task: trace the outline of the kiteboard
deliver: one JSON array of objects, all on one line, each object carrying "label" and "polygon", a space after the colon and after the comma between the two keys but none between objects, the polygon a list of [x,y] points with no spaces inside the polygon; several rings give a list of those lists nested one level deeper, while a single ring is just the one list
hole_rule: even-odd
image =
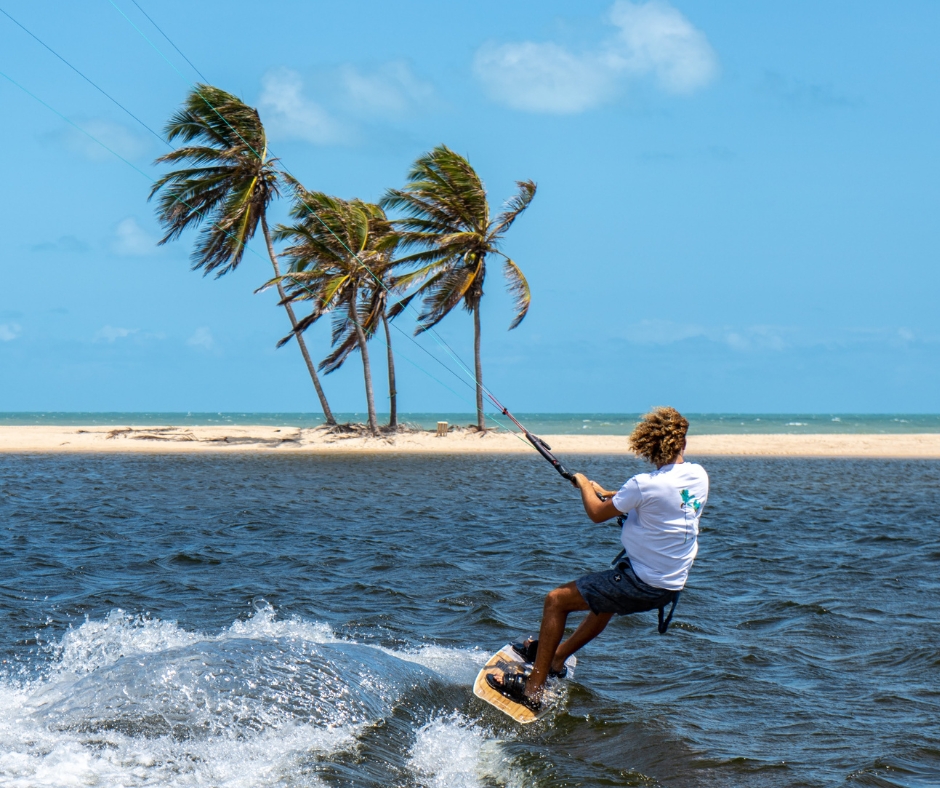
[{"label": "kiteboard", "polygon": [[[488,674],[496,675],[501,678],[503,674],[521,671],[531,672],[532,664],[525,661],[524,657],[513,648],[512,644],[507,644],[494,654],[480,671],[474,683],[473,690],[476,696],[521,724],[527,724],[537,721],[549,713],[553,709],[552,694],[549,690],[543,697],[541,707],[536,711],[507,697],[488,684],[486,678]],[[578,660],[572,655],[564,662],[567,669],[566,678],[572,678]]]}]

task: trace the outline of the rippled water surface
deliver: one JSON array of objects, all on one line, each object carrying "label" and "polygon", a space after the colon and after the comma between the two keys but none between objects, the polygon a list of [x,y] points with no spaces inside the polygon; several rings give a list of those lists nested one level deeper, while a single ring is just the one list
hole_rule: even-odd
[{"label": "rippled water surface", "polygon": [[[0,467],[0,785],[203,786],[940,786],[940,462],[709,459],[713,493],[703,519],[700,554],[668,635],[657,636],[654,613],[617,620],[581,654],[577,677],[567,685],[555,714],[524,729],[472,697],[471,680],[487,655],[512,637],[536,630],[545,591],[584,572],[603,568],[618,549],[616,528],[588,524],[572,491],[542,463],[530,458],[37,456],[5,455]],[[569,463],[611,487],[643,467],[621,458],[590,457]]]}]

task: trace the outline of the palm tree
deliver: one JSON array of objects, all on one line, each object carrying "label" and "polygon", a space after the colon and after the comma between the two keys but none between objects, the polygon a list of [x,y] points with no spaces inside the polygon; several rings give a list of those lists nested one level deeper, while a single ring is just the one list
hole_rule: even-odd
[{"label": "palm tree", "polygon": [[487,255],[500,255],[516,313],[509,329],[516,328],[524,318],[530,305],[530,290],[524,275],[516,263],[498,249],[504,234],[530,203],[537,190],[533,181],[517,181],[518,190],[495,219],[491,220],[485,186],[467,159],[442,145],[417,160],[408,175],[408,182],[402,190],[390,190],[380,203],[383,208],[397,210],[405,216],[393,223],[401,236],[400,248],[419,250],[398,262],[419,264],[418,269],[400,278],[402,286],[420,282],[419,291],[423,297],[423,312],[419,317],[418,333],[430,329],[461,303],[473,315],[477,426],[480,431],[485,431],[481,356],[480,303],[483,295]]},{"label": "palm tree", "polygon": [[[388,269],[377,266],[370,266],[376,280],[371,283],[371,292],[364,296],[362,304],[358,312],[358,321],[366,335],[367,340],[371,340],[381,324],[384,332],[387,355],[388,385],[389,395],[389,419],[386,428],[390,433],[398,430],[396,380],[394,356],[390,328],[390,321],[402,312],[410,298],[398,300],[389,308],[389,301],[400,287],[397,277],[388,273]],[[336,349],[320,366],[321,371],[331,372],[339,368],[351,352],[358,349],[358,339],[351,321],[346,321],[339,333],[335,334],[333,343]],[[395,262],[390,261],[389,267],[395,266]]]},{"label": "palm tree", "polygon": [[[166,232],[160,244],[176,239],[187,229],[201,227],[199,238],[191,256],[193,269],[221,276],[237,268],[243,257],[247,243],[253,238],[260,224],[276,278],[281,275],[265,215],[270,204],[279,194],[279,173],[275,167],[276,159],[269,157],[265,131],[257,111],[235,96],[215,87],[199,84],[191,91],[180,110],[171,117],[164,130],[167,140],[192,143],[158,158],[156,164],[186,164],[183,169],[174,170],[156,181],[150,192],[150,200],[159,193],[157,215]],[[305,343],[298,336],[298,342],[328,425],[336,424]],[[279,282],[278,289],[293,328],[298,324],[292,305],[284,300],[285,294]]]},{"label": "palm tree", "polygon": [[[370,431],[376,435],[378,431],[375,409],[368,341],[380,322],[384,322],[389,343],[390,397],[394,392],[394,369],[386,315],[386,290],[375,278],[388,275],[391,265],[391,253],[398,241],[381,209],[359,200],[347,201],[316,192],[307,192],[297,181],[291,181],[295,191],[295,201],[291,211],[293,224],[276,228],[276,240],[288,242],[283,254],[290,260],[290,272],[280,280],[287,290],[286,301],[312,300],[315,304],[311,315],[300,321],[282,344],[295,335],[299,336],[326,312],[333,311],[333,353],[321,363],[320,369],[328,373],[338,369],[353,350],[358,349],[362,359]],[[397,413],[390,424],[397,426]]]},{"label": "palm tree", "polygon": [[[398,430],[396,377],[393,350],[389,322],[402,311],[402,301],[396,301],[390,310],[388,304],[391,295],[398,287],[397,279],[378,266],[370,266],[372,272],[381,284],[374,281],[368,285],[372,290],[366,295],[364,290],[358,313],[358,323],[364,331],[367,341],[372,339],[380,324],[383,328],[387,353],[389,401],[389,420],[386,428],[390,433]],[[359,348],[358,339],[354,324],[347,318],[340,323],[335,323],[333,343],[336,349],[319,365],[322,371],[329,373],[339,368],[351,353]]]}]

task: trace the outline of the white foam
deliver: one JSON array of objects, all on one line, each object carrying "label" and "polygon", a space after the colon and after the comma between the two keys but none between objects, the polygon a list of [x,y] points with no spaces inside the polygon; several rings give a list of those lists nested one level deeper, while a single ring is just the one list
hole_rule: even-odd
[{"label": "white foam", "polygon": [[318,643],[336,642],[337,638],[329,626],[320,622],[309,622],[297,617],[277,619],[273,606],[266,605],[259,608],[246,620],[234,622],[229,628],[215,637],[183,630],[173,621],[165,621],[138,615],[132,616],[119,609],[111,611],[103,620],[87,620],[79,627],[69,629],[60,643],[50,648],[58,657],[58,670],[64,673],[84,674],[112,664],[123,657],[145,654],[154,654],[204,641],[232,638],[271,639],[285,639]]},{"label": "white foam", "polygon": [[329,643],[339,641],[332,629],[322,622],[309,622],[296,616],[285,619],[277,619],[275,610],[269,603],[259,608],[246,621],[236,621],[220,637],[236,637],[258,639],[286,639],[304,641],[315,643]]},{"label": "white foam", "polygon": [[196,634],[184,631],[173,622],[151,619],[140,615],[132,616],[119,609],[111,612],[101,621],[87,619],[80,627],[68,631],[60,643],[52,649],[59,657],[58,667],[61,672],[77,674],[87,673],[111,664],[126,656],[157,653],[196,642],[204,638]]},{"label": "white foam", "polygon": [[[216,737],[201,741],[178,741],[168,736],[152,739],[130,737],[114,732],[99,732],[91,738],[78,733],[49,729],[21,718],[0,724],[0,784],[14,788],[44,788],[48,786],[178,786],[183,787],[208,785],[229,788],[251,788],[280,785],[287,781],[293,784],[320,785],[319,780],[296,780],[304,762],[314,753],[334,753],[355,746],[358,728],[318,728],[308,725],[284,725],[266,730],[253,737]],[[4,720],[9,710],[2,704]]]},{"label": "white foam", "polygon": [[478,788],[494,783],[509,786],[524,785],[503,752],[501,742],[486,732],[484,728],[458,713],[433,719],[417,731],[408,764],[419,783],[427,788]]},{"label": "white foam", "polygon": [[[269,604],[215,636],[183,630],[175,623],[114,610],[100,620],[87,619],[46,649],[53,661],[43,675],[23,682],[0,681],[0,786],[40,788],[47,786],[221,786],[239,788],[284,784],[321,785],[313,775],[303,776],[302,766],[316,753],[333,753],[356,746],[361,725],[300,722],[272,707],[269,714],[263,706],[241,708],[252,700],[242,699],[241,706],[219,701],[211,708],[196,702],[188,721],[197,725],[194,737],[132,735],[96,725],[89,731],[67,704],[76,702],[75,687],[93,693],[93,705],[109,706],[110,672],[119,660],[163,653],[201,643],[220,643],[233,638],[278,639],[323,643],[337,640],[328,625],[294,618],[279,621]],[[171,657],[164,676],[134,688],[144,692],[170,682],[157,692],[185,695],[195,688],[175,685],[177,679]],[[244,715],[253,711],[254,726],[227,724],[220,714]],[[96,670],[102,683],[100,695],[95,692]],[[163,697],[154,699],[153,713],[158,713]],[[209,735],[198,735],[201,725]],[[128,695],[129,703],[142,700]],[[87,709],[93,720],[95,710]]]},{"label": "white foam", "polygon": [[[292,703],[304,703],[274,684],[263,700],[246,678],[235,693],[228,691],[225,660],[206,669],[198,654],[240,654],[234,639],[275,640],[322,644],[340,642],[329,626],[295,617],[279,620],[273,607],[266,605],[215,635],[184,630],[175,623],[115,610],[100,620],[87,619],[47,649],[52,661],[43,674],[27,681],[0,680],[0,787],[41,788],[52,786],[196,787],[249,788],[287,784],[317,786],[323,783],[305,767],[317,758],[356,748],[362,728],[375,722],[345,713],[334,718],[295,718]],[[506,785],[505,760],[499,755],[498,743],[481,728],[459,715],[434,720],[418,730],[409,764],[424,785],[460,788],[498,782]],[[469,686],[488,655],[478,650],[426,645],[412,650],[383,651],[433,671],[453,683]],[[149,715],[159,718],[147,736],[132,727]],[[183,725],[185,736],[174,736],[160,722]],[[140,682],[121,687],[134,670],[142,670]],[[342,687],[319,688],[336,694]],[[133,729],[121,727],[127,718]],[[363,682],[382,678],[364,676]]]},{"label": "white foam", "polygon": [[389,651],[387,652],[401,659],[418,664],[433,671],[452,683],[468,686],[472,684],[478,672],[486,662],[489,655],[477,649],[448,648],[435,645],[427,645],[413,650]]}]

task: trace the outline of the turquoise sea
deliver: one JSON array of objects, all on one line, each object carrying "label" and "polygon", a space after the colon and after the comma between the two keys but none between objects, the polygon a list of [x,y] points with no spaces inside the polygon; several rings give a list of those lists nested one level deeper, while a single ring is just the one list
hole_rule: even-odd
[{"label": "turquoise sea", "polygon": [[[816,414],[686,414],[691,423],[690,430],[693,434],[887,434],[940,433],[940,414],[852,414],[838,413]],[[144,426],[163,425],[189,426],[256,425],[314,427],[325,423],[321,413],[180,412],[0,412],[0,425],[94,425],[111,426],[131,424]],[[516,413],[516,418],[535,434],[574,434],[627,435],[641,414],[567,413]],[[400,422],[432,430],[439,420],[458,425],[467,425],[476,420],[471,413],[404,413],[399,416]],[[500,414],[487,413],[488,424],[498,428],[511,428],[509,420]],[[339,413],[335,415],[340,422],[365,422],[366,413]],[[380,422],[388,416],[380,414]]]}]

